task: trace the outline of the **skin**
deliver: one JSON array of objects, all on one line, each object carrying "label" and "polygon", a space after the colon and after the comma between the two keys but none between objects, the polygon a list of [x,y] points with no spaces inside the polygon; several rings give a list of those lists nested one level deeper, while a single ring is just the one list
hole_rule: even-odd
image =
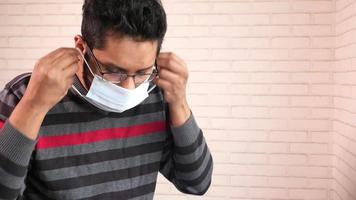
[{"label": "skin", "polygon": [[[84,73],[85,64],[79,52],[86,53],[88,46],[78,34],[74,39],[75,43],[75,48],[60,48],[39,59],[36,63],[27,89],[23,97],[17,105],[9,118],[9,122],[18,130],[27,137],[34,140],[37,138],[40,127],[47,112],[63,98],[67,93],[73,82],[74,75],[77,75],[82,84],[87,88],[91,87],[84,82],[84,76],[88,76]],[[190,109],[187,102],[186,95],[186,86],[188,78],[188,72],[186,63],[174,53],[169,52],[161,53],[157,56],[157,65],[159,69],[159,78],[154,80],[157,86],[161,88],[164,92],[164,97],[169,106],[170,112],[170,122],[173,127],[178,127],[185,123],[190,115]],[[157,41],[137,41],[127,37],[116,38],[108,36],[103,49],[94,49],[93,54],[101,64],[113,64],[112,68],[116,68],[129,74],[133,74],[154,65],[157,49]],[[128,89],[135,89],[134,79],[130,77],[118,85]],[[92,57],[90,57],[89,64],[94,73],[99,74]],[[92,77],[88,77],[91,83]]]}]

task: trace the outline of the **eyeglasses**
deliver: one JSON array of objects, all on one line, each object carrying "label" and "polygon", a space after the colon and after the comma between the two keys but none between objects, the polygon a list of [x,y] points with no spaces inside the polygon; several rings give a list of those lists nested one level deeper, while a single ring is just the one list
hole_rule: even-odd
[{"label": "eyeglasses", "polygon": [[98,61],[92,52],[90,48],[87,49],[89,49],[88,51],[90,55],[94,60],[98,70],[102,78],[114,84],[118,84],[124,81],[129,77],[131,77],[134,79],[135,87],[137,87],[142,84],[145,83],[153,81],[158,75],[158,71],[156,62],[149,73],[145,72],[141,72],[133,74],[129,74],[121,72],[103,72],[101,63]]}]

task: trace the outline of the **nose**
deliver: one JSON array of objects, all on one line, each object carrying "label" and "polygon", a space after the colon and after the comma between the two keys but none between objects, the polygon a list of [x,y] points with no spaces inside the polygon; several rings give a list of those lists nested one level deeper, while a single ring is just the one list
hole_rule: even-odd
[{"label": "nose", "polygon": [[127,89],[134,89],[136,88],[135,85],[134,77],[130,77],[132,76],[128,77],[127,78],[127,79],[119,83],[119,86],[124,88]]}]

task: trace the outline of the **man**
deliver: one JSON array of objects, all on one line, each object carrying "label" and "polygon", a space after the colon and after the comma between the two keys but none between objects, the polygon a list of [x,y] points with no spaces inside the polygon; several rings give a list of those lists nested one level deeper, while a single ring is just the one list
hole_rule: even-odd
[{"label": "man", "polygon": [[212,168],[212,158],[201,131],[196,122],[187,103],[185,90],[188,77],[187,67],[184,61],[173,53],[159,53],[166,30],[166,15],[159,0],[85,0],[83,7],[82,35],[75,36],[75,48],[60,48],[39,59],[31,74],[20,75],[7,84],[0,95],[0,199],[61,199],[152,199],[159,171],[183,193],[202,195],[207,191],[211,182]]}]

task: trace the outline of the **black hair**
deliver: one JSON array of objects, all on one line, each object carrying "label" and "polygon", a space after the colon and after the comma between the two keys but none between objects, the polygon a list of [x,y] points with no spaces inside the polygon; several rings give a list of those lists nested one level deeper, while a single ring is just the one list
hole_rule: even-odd
[{"label": "black hair", "polygon": [[105,40],[107,36],[122,37],[129,37],[137,41],[158,41],[158,53],[161,47],[167,28],[166,14],[160,0],[85,0],[83,7],[83,15],[81,29],[83,38],[91,49],[95,48],[102,49],[105,47]]}]

